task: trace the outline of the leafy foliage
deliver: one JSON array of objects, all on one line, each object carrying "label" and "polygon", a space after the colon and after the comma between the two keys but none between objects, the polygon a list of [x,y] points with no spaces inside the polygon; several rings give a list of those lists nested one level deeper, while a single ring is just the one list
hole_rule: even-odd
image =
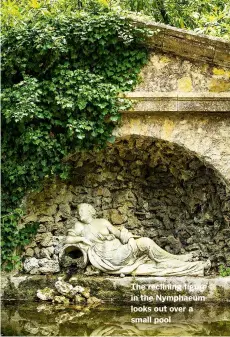
[{"label": "leafy foliage", "polygon": [[11,269],[20,267],[20,254],[22,249],[25,245],[29,244],[31,237],[36,233],[39,223],[30,223],[26,224],[24,228],[18,229],[18,223],[23,213],[21,209],[15,209],[14,213],[8,214],[2,217],[2,239],[1,244],[2,250],[1,259],[6,271],[10,271]]},{"label": "leafy foliage", "polygon": [[230,267],[226,267],[222,265],[221,265],[219,269],[219,272],[220,276],[225,277],[230,276]]},{"label": "leafy foliage", "polygon": [[[4,34],[2,44],[2,55],[3,87],[2,100],[3,116],[2,120],[3,128],[2,154],[3,162],[2,172],[3,178],[3,214],[15,213],[14,209],[19,206],[28,189],[36,189],[45,177],[58,176],[64,179],[68,177],[69,168],[64,159],[68,154],[85,149],[100,148],[113,141],[112,132],[115,126],[119,122],[121,110],[130,107],[130,102],[118,96],[121,91],[129,90],[138,82],[138,73],[147,59],[147,52],[143,44],[144,38],[150,33],[146,29],[134,27],[126,18],[109,11],[100,9],[97,15],[94,11],[48,15],[40,14],[23,21],[23,25],[11,25],[4,29]],[[14,222],[11,217],[6,216],[3,225],[3,234],[4,242],[3,251],[4,261],[13,259],[13,253],[20,240],[11,235],[7,235],[9,228],[14,228],[19,215],[15,215]],[[16,237],[21,233],[16,231]]]},{"label": "leafy foliage", "polygon": [[3,30],[13,26],[23,26],[24,21],[33,20],[37,15],[48,16],[52,16],[59,15],[63,13],[66,15],[77,11],[84,10],[91,13],[98,14],[98,12],[104,12],[109,9],[109,1],[105,0],[41,0],[2,0],[1,16],[1,20],[3,25]]},{"label": "leafy foliage", "polygon": [[187,0],[77,0],[3,0],[2,9],[2,17],[3,27],[22,25],[25,18],[33,18],[38,13],[44,15],[52,15],[69,12],[70,13],[77,10],[83,10],[94,13],[103,12],[107,10],[113,9],[117,11],[123,10],[136,12],[138,14],[145,14],[157,21],[177,27],[191,29],[197,32],[222,37],[226,39],[230,39],[230,4],[229,0],[195,0],[191,1]]},{"label": "leafy foliage", "polygon": [[119,2],[122,7],[132,11],[145,14],[153,17],[155,21],[160,22],[181,28],[191,29],[197,32],[222,37],[226,39],[230,39],[230,4],[229,0],[192,0],[194,1],[186,0],[120,0]]}]

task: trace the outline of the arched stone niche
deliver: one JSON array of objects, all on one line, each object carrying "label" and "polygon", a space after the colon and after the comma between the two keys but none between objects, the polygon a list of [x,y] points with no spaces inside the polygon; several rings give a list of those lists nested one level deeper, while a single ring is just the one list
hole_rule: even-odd
[{"label": "arched stone niche", "polygon": [[[175,254],[199,250],[201,259],[211,258],[212,264],[212,272],[216,271],[219,265],[224,264],[230,266],[230,198],[229,187],[214,169],[208,166],[193,153],[176,144],[150,137],[138,136],[128,136],[117,140],[114,144],[99,152],[92,152],[73,155],[70,160],[72,167],[72,179],[67,183],[56,181],[47,181],[41,192],[30,194],[27,199],[27,207],[28,215],[25,221],[33,217],[39,220],[40,224],[39,231],[31,247],[27,247],[25,255],[40,258],[45,258],[49,247],[47,236],[53,240],[66,234],[68,228],[72,226],[76,218],[76,208],[79,203],[91,203],[96,209],[99,217],[104,217],[117,227],[123,225],[135,234],[152,238],[155,242],[168,251]],[[50,249],[49,258],[56,259],[55,250]]]},{"label": "arched stone niche", "polygon": [[127,137],[135,135],[145,137],[150,137],[176,144],[185,148],[189,151],[196,153],[198,157],[205,161],[210,166],[220,173],[220,174],[230,185],[230,119],[227,113],[218,114],[214,113],[207,113],[203,112],[199,113],[178,113],[168,114],[167,112],[163,113],[152,113],[144,110],[144,108],[139,107],[142,113],[138,114],[131,112],[122,115],[121,125],[113,131],[116,137]]}]

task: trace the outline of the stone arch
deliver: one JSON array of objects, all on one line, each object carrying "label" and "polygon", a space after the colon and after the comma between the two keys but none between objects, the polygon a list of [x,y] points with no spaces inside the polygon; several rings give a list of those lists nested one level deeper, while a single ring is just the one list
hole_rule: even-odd
[{"label": "stone arch", "polygon": [[154,114],[155,115],[147,114],[134,114],[130,113],[122,116],[122,124],[115,130],[114,134],[119,137],[125,137],[135,135],[157,138],[173,143],[177,144],[196,154],[200,159],[204,161],[216,170],[228,186],[230,182],[230,119],[223,114],[210,116],[189,114],[162,115]]}]

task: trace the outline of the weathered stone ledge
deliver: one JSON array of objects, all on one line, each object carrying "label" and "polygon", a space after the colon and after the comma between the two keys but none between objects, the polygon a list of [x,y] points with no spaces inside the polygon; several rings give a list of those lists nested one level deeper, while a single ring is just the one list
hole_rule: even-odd
[{"label": "weathered stone ledge", "polygon": [[160,92],[130,92],[125,94],[125,97],[130,98],[134,103],[133,108],[129,110],[124,111],[124,113],[130,113],[135,112],[135,113],[158,112],[207,112],[214,113],[212,112],[230,113],[230,92],[220,93],[221,94],[211,93],[189,93],[167,92],[166,93]]},{"label": "weathered stone ledge", "polygon": [[[125,303],[129,303],[132,295],[137,295],[144,294],[154,296],[157,294],[161,294],[163,296],[172,296],[179,295],[188,296],[201,295],[205,296],[205,302],[230,302],[230,277],[215,277],[217,278],[209,277],[124,277],[124,278],[108,276],[92,276],[78,275],[71,278],[68,282],[74,285],[79,285],[85,287],[89,287],[91,290],[91,295],[108,302]],[[36,296],[37,290],[47,287],[54,288],[54,284],[59,275],[36,275],[32,276],[27,275],[23,276],[18,276],[2,277],[2,300],[21,300],[32,301],[36,300]],[[141,285],[145,284],[162,285],[160,284],[179,286],[186,284],[196,289],[200,289],[203,285],[205,289],[202,293],[197,290],[192,291],[188,290],[179,291],[166,289],[164,290],[140,290],[136,291],[131,289],[133,283]]]},{"label": "weathered stone ledge", "polygon": [[185,57],[189,59],[194,59],[198,61],[203,61],[214,64],[220,65],[224,67],[230,67],[230,42],[226,40],[220,38],[208,36],[190,31],[189,30],[181,29],[166,25],[142,19],[135,16],[130,16],[130,19],[135,23],[140,25],[144,25],[151,29],[154,33],[152,37],[148,39],[148,47],[151,49],[156,49],[160,50],[164,52],[169,52],[179,56]]}]

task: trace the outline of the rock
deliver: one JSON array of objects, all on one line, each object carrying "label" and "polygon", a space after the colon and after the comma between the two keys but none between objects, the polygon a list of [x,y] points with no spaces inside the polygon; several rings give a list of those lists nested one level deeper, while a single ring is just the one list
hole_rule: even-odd
[{"label": "rock", "polygon": [[36,323],[34,322],[26,322],[24,326],[24,329],[27,333],[28,331],[30,335],[35,336],[39,333],[39,326],[37,322]]},{"label": "rock", "polygon": [[169,235],[167,238],[167,242],[173,250],[175,254],[179,254],[182,247],[181,242],[172,235]]},{"label": "rock", "polygon": [[56,213],[54,217],[55,221],[55,224],[61,221],[62,219],[61,213],[59,210],[57,214]]},{"label": "rock", "polygon": [[66,218],[70,217],[71,214],[71,210],[70,205],[66,203],[63,203],[59,205],[59,211],[62,217],[68,219]]},{"label": "rock", "polygon": [[[86,268],[86,270],[84,274],[88,276],[97,275],[98,275],[102,272],[101,271],[90,265],[89,264]],[[71,280],[75,277],[71,277],[70,281]]]},{"label": "rock", "polygon": [[31,214],[29,215],[28,215],[22,219],[24,225],[31,222],[36,222],[37,220],[37,215],[35,214]]},{"label": "rock", "polygon": [[127,220],[127,216],[117,211],[119,210],[113,209],[111,211],[110,219],[111,217],[111,222],[116,225],[122,224]]},{"label": "rock", "polygon": [[81,304],[85,303],[85,298],[78,294],[74,296],[74,303],[77,304]]},{"label": "rock", "polygon": [[73,291],[79,294],[81,294],[84,298],[88,299],[90,296],[90,290],[89,288],[85,288],[81,286],[75,286],[73,289]]},{"label": "rock", "polygon": [[53,244],[53,237],[51,233],[43,233],[42,235],[42,239],[40,243],[41,245],[41,246],[45,247],[52,246]]},{"label": "rock", "polygon": [[36,233],[35,240],[36,242],[40,242],[43,238],[43,233],[41,234],[42,233],[38,233],[37,235]]},{"label": "rock", "polygon": [[47,230],[46,226],[42,224],[41,223],[37,231],[39,233],[45,233]]},{"label": "rock", "polygon": [[[64,230],[65,224],[63,221],[58,221],[60,222],[55,222],[52,226],[52,231],[55,230]],[[73,224],[74,226],[74,221]]]},{"label": "rock", "polygon": [[39,327],[39,335],[42,336],[58,336],[59,332],[59,326],[56,324],[51,325],[50,322],[46,324],[48,325],[46,327],[44,323],[43,324],[43,325]]},{"label": "rock", "polygon": [[42,216],[39,220],[40,223],[51,222],[55,221],[54,220],[52,216]]},{"label": "rock", "polygon": [[[103,210],[107,210],[111,208],[112,202],[112,198],[110,197],[106,197],[105,199],[104,197],[101,205],[101,209]],[[108,220],[108,217],[107,218]]]},{"label": "rock", "polygon": [[96,192],[96,194],[97,196],[110,197],[111,193],[108,188],[103,187],[99,187]]},{"label": "rock", "polygon": [[89,288],[85,288],[85,289],[82,293],[81,291],[82,296],[86,298],[87,299],[91,298],[90,297],[90,289]]},{"label": "rock", "polygon": [[191,245],[186,248],[188,251],[199,250],[200,250],[200,245],[199,244],[195,244],[195,243]]},{"label": "rock", "polygon": [[128,223],[126,227],[129,229],[137,228],[140,227],[140,223],[142,223],[134,216],[128,218]]},{"label": "rock", "polygon": [[56,230],[55,229],[54,234],[56,236],[62,236],[66,234],[66,229],[62,228],[60,228]]},{"label": "rock", "polygon": [[25,252],[25,256],[33,257],[34,255],[34,250],[31,248],[27,248]]},{"label": "rock", "polygon": [[60,236],[53,236],[53,243],[54,247],[58,246],[63,245],[66,238],[66,237],[62,235]]},{"label": "rock", "polygon": [[30,258],[26,258],[23,264],[24,269],[26,272],[30,272],[31,270],[35,268],[39,268],[39,264],[38,260],[34,257]]},{"label": "rock", "polygon": [[30,272],[31,275],[37,275],[41,274],[41,273],[39,269],[40,268],[33,268]]},{"label": "rock", "polygon": [[51,254],[49,255],[53,255],[54,251],[54,247],[53,246],[49,246],[48,248],[47,246],[47,251]]},{"label": "rock", "polygon": [[81,286],[75,286],[74,289],[76,292],[82,294],[85,290],[85,288]]},{"label": "rock", "polygon": [[55,283],[55,287],[59,293],[71,299],[75,297],[76,295],[80,295],[87,299],[90,297],[90,290],[89,288],[85,288],[81,286],[77,286],[73,287],[73,285],[66,282],[59,278],[57,282]]},{"label": "rock", "polygon": [[59,293],[69,298],[73,298],[76,294],[77,293],[76,289],[74,292],[73,288],[74,289],[72,285],[60,279],[57,279],[59,280],[55,283],[55,287]]},{"label": "rock", "polygon": [[39,260],[39,267],[40,265],[39,271],[44,274],[51,273],[56,273],[60,271],[60,269],[59,262],[54,260],[50,260],[46,258],[44,258]]},{"label": "rock", "polygon": [[52,232],[53,230],[54,222],[47,222],[43,224],[45,225],[47,230],[45,231],[48,232]]},{"label": "rock", "polygon": [[121,206],[122,206],[126,203],[131,206],[135,204],[136,202],[136,198],[132,191],[128,190],[124,191],[119,191],[114,194],[114,200],[113,202],[114,208]]},{"label": "rock", "polygon": [[37,247],[35,247],[34,250],[35,255],[38,259],[40,256],[40,249]]},{"label": "rock", "polygon": [[55,299],[54,298],[55,291],[52,289],[47,287],[43,289],[38,289],[37,292],[37,297],[42,300],[46,301],[51,300]]},{"label": "rock", "polygon": [[55,197],[55,202],[59,204],[67,204],[71,202],[73,198],[73,193],[72,195],[71,191],[66,189],[66,186],[63,187],[65,188],[62,188],[59,192],[58,196]]},{"label": "rock", "polygon": [[133,169],[131,172],[134,177],[141,177],[143,173],[143,171],[139,168],[135,168],[137,169]]},{"label": "rock", "polygon": [[101,207],[102,203],[102,201],[101,197],[95,197],[94,202],[95,207],[98,207],[96,208]]},{"label": "rock", "polygon": [[69,299],[64,296],[54,296],[53,301],[55,303],[67,305],[69,304]]},{"label": "rock", "polygon": [[52,217],[57,211],[57,206],[51,199],[50,201],[51,205],[46,204],[46,200],[43,200],[43,204],[42,202],[39,206],[39,211],[41,218],[40,217],[39,222],[50,222],[54,221],[53,217]]},{"label": "rock", "polygon": [[60,242],[54,242],[54,247],[55,245],[54,250],[54,254],[59,255],[62,250],[63,246],[64,245]]},{"label": "rock", "polygon": [[51,258],[50,255],[51,255],[47,248],[42,248],[40,251],[40,257],[42,258],[46,258],[50,259]]}]

